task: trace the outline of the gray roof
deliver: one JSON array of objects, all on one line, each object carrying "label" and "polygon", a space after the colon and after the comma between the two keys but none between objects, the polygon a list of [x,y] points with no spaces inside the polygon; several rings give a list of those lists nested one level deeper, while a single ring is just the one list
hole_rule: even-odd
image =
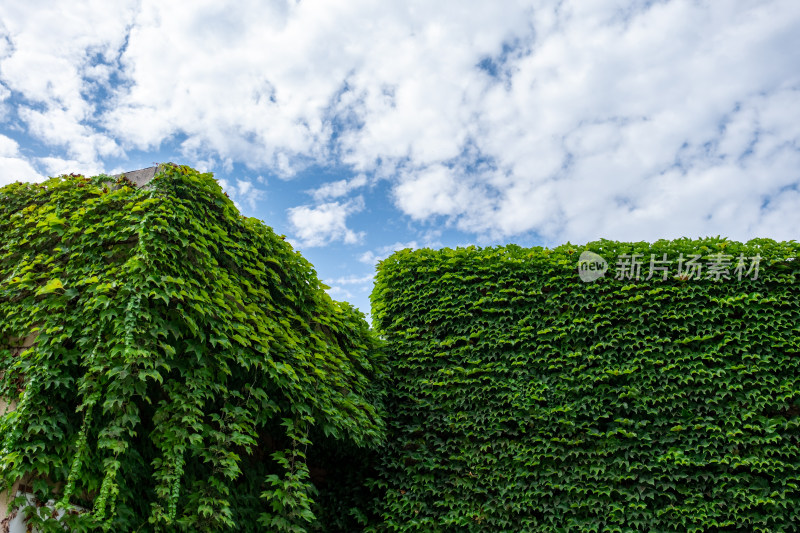
[{"label": "gray roof", "polygon": [[113,176],[117,178],[123,176],[126,178],[138,187],[142,187],[151,181],[158,171],[161,165],[126,172]]}]

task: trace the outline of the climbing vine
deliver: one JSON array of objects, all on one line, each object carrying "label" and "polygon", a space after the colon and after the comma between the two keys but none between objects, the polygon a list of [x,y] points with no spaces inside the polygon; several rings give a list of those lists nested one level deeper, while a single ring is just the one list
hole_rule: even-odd
[{"label": "climbing vine", "polygon": [[[337,501],[335,486],[320,495],[314,479],[310,457],[334,449],[370,449],[383,439],[382,404],[383,358],[363,316],[349,305],[330,300],[310,264],[276,233],[255,219],[242,217],[211,176],[167,163],[146,186],[138,188],[123,178],[63,176],[39,184],[17,183],[0,189],[0,394],[17,405],[0,415],[0,478],[7,489],[17,480],[28,479],[38,502],[53,502],[61,517],[20,497],[14,501],[40,530],[106,531],[303,531],[319,528],[319,517],[333,514],[318,502]],[[35,333],[35,345],[19,354],[10,349],[15,339]]]},{"label": "climbing vine", "polygon": [[757,238],[745,244],[713,238],[637,243],[598,241],[580,247],[568,244],[553,249],[509,247],[400,251],[380,263],[372,297],[374,326],[385,338],[391,379],[387,400],[387,440],[373,484],[380,497],[377,519],[369,531],[511,531],[538,532],[567,531],[733,531],[798,532],[800,496],[800,245]]}]

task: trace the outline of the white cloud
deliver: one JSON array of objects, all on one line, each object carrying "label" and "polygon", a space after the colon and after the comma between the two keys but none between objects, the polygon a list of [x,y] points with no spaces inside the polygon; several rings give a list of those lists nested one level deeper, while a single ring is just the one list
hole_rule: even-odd
[{"label": "white cloud", "polygon": [[180,142],[183,155],[193,161],[227,165],[241,163],[288,178],[309,165],[351,165],[356,177],[325,184],[311,191],[315,204],[288,210],[298,237],[308,245],[359,241],[362,234],[347,227],[346,218],[363,207],[363,201],[344,201],[374,178],[389,180],[393,204],[414,223],[442,223],[479,236],[506,240],[532,231],[549,243],[590,240],[599,237],[643,239],[719,233],[739,240],[757,236],[797,238],[780,220],[792,221],[800,169],[800,3],[793,0],[733,0],[729,2],[586,0],[467,2],[282,1],[194,2],[192,6],[143,0],[124,6],[99,1],[51,6],[6,1],[0,8],[0,83],[15,94],[16,116],[30,135],[66,154],[40,160],[49,169],[67,161],[86,169],[131,149],[154,150],[169,142]]},{"label": "white cloud", "polygon": [[331,282],[332,284],[337,285],[363,285],[368,283],[372,281],[374,277],[374,274],[368,274],[363,276],[353,276],[341,277]]},{"label": "white cloud", "polygon": [[353,191],[363,187],[367,185],[367,177],[363,174],[359,174],[353,178],[335,181],[326,183],[314,190],[310,191],[315,200],[320,201],[342,197]]},{"label": "white cloud", "polygon": [[368,264],[374,264],[380,259],[374,252],[370,251],[366,251],[358,257],[359,261]]},{"label": "white cloud", "polygon": [[264,196],[265,191],[256,187],[253,181],[259,182],[259,177],[254,180],[235,179],[231,181],[224,179],[219,179],[218,181],[221,187],[229,196],[240,211],[242,210],[242,204],[246,205],[251,211],[256,209],[257,203]]},{"label": "white cloud", "polygon": [[456,176],[453,170],[441,165],[437,165],[418,172],[408,173],[396,187],[394,191],[398,207],[413,218],[419,220],[423,220],[436,215],[454,215],[465,211],[471,203],[472,193],[471,188]]},{"label": "white cloud", "polygon": [[363,196],[344,202],[337,201],[325,203],[315,206],[302,206],[291,208],[287,211],[289,220],[294,230],[295,235],[299,238],[302,245],[308,247],[321,246],[333,242],[341,241],[346,244],[358,244],[364,237],[364,232],[356,232],[347,227],[346,220],[349,215],[362,211],[364,207]]},{"label": "white cloud", "polygon": [[126,26],[132,22],[134,2],[113,4],[95,0],[81,3],[55,3],[46,7],[35,3],[5,2],[0,9],[0,81],[10,89],[22,95],[23,100],[18,103],[17,114],[29,133],[48,144],[66,148],[68,157],[87,167],[98,167],[102,157],[122,155],[114,139],[94,126],[97,105],[87,96],[102,87],[108,88],[108,78],[118,52],[124,43]]},{"label": "white cloud", "polygon": [[116,142],[107,135],[95,133],[91,127],[85,125],[67,109],[55,108],[48,109],[43,112],[27,108],[21,108],[17,113],[28,126],[28,132],[51,145],[67,147],[69,155],[82,163],[93,163],[104,157],[123,155]]},{"label": "white cloud", "polygon": [[0,156],[0,186],[6,185],[17,181],[32,182],[42,181],[44,178],[26,159],[15,157],[8,157]]},{"label": "white cloud", "polygon": [[[131,86],[118,94],[115,107],[105,115],[105,124],[133,147],[153,148],[174,132],[187,136],[190,143],[257,166],[268,166],[287,177],[310,161],[327,163],[333,155],[328,145],[337,124],[344,124],[343,141],[333,148],[345,161],[370,166],[378,157],[401,156],[411,151],[427,161],[439,160],[442,150],[457,156],[469,116],[460,103],[463,86],[473,84],[463,74],[480,81],[482,75],[471,67],[478,58],[490,53],[517,27],[524,31],[527,22],[511,11],[478,6],[423,4],[413,7],[363,1],[345,2],[248,2],[232,7],[213,2],[196,2],[188,15],[183,6],[143,1],[121,61]],[[365,135],[354,136],[348,127],[363,120]],[[420,129],[420,117],[431,123]]]},{"label": "white cloud", "polygon": [[19,146],[17,142],[10,138],[1,134],[0,135],[0,157],[15,156],[19,155]]},{"label": "white cloud", "polygon": [[352,301],[357,293],[361,295],[367,294],[371,291],[373,284],[374,274],[368,274],[363,276],[351,276],[341,277],[332,281],[325,281],[330,287],[327,292],[333,297]]},{"label": "white cloud", "polygon": [[337,286],[334,286],[329,288],[326,292],[333,298],[338,300],[342,300],[349,301],[353,299],[353,293],[341,287]]},{"label": "white cloud", "polygon": [[42,181],[44,178],[32,165],[28,160],[21,156],[18,143],[9,137],[0,134],[0,186],[6,185],[18,181]]},{"label": "white cloud", "polygon": [[9,98],[11,93],[5,86],[0,83],[0,121],[6,121],[9,113],[9,106],[4,102]]},{"label": "white cloud", "polygon": [[81,174],[87,176],[94,176],[103,173],[103,169],[98,162],[87,162],[74,159],[55,157],[39,157],[36,162],[44,167],[48,176],[57,176],[74,173]]},{"label": "white cloud", "polygon": [[409,248],[412,249],[416,249],[420,247],[416,241],[410,241],[408,242],[396,242],[393,244],[381,247],[376,250],[367,251],[362,254],[358,258],[360,262],[373,265],[379,261],[384,259],[393,253],[393,252]]}]

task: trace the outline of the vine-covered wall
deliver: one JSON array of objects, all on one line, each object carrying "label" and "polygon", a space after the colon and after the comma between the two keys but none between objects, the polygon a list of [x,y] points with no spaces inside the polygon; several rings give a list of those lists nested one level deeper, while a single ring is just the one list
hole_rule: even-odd
[{"label": "vine-covered wall", "polygon": [[[12,521],[12,516],[7,516],[7,510],[9,506],[12,495],[25,485],[26,480],[22,479],[17,481],[9,490],[0,490],[0,533],[6,533],[5,528]],[[9,339],[9,345],[4,348],[9,350],[12,356],[17,355],[22,352],[33,346],[35,339],[33,335],[23,338],[13,338]],[[3,414],[16,406],[13,402],[9,404],[6,398],[0,395],[0,414]],[[2,379],[3,370],[0,366],[0,379]]]},{"label": "vine-covered wall", "polygon": [[677,531],[799,531],[800,519],[800,265],[798,243],[757,239],[744,244],[717,238],[643,243],[594,242],[580,248],[569,244],[553,249],[509,247],[400,251],[379,264],[373,298],[373,324],[386,341],[391,377],[387,407],[388,440],[375,485],[381,497],[375,531]]},{"label": "vine-covered wall", "polygon": [[[0,395],[17,407],[0,413],[0,489],[26,478],[40,504],[52,500],[67,516],[56,525],[49,508],[28,504],[23,496],[14,502],[40,530],[181,531],[297,531],[325,527],[345,529],[364,512],[357,507],[359,486],[349,486],[337,469],[382,440],[382,355],[362,315],[346,303],[334,302],[326,294],[311,265],[268,227],[256,220],[242,217],[211,176],[167,163],[147,185],[138,188],[124,178],[64,176],[39,184],[19,183],[0,188]],[[37,334],[33,348],[22,351],[10,349],[15,338]]]}]

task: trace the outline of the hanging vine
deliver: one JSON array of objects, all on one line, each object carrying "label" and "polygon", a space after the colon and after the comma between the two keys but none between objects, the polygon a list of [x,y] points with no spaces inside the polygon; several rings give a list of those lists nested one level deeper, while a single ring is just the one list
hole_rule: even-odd
[{"label": "hanging vine", "polygon": [[[255,219],[243,218],[210,175],[167,163],[147,186],[138,189],[123,178],[64,176],[39,184],[11,184],[0,191],[0,395],[19,404],[0,417],[0,479],[5,486],[29,478],[38,502],[58,501],[61,518],[18,497],[14,502],[36,527],[77,531],[259,531],[267,523],[295,532],[318,527],[317,516],[332,514],[319,507],[306,452],[348,446],[368,448],[382,441],[384,430],[381,414],[383,359],[362,315],[347,304],[331,301],[310,264],[273,231]],[[18,355],[8,348],[13,338],[36,333],[36,346]]]}]

